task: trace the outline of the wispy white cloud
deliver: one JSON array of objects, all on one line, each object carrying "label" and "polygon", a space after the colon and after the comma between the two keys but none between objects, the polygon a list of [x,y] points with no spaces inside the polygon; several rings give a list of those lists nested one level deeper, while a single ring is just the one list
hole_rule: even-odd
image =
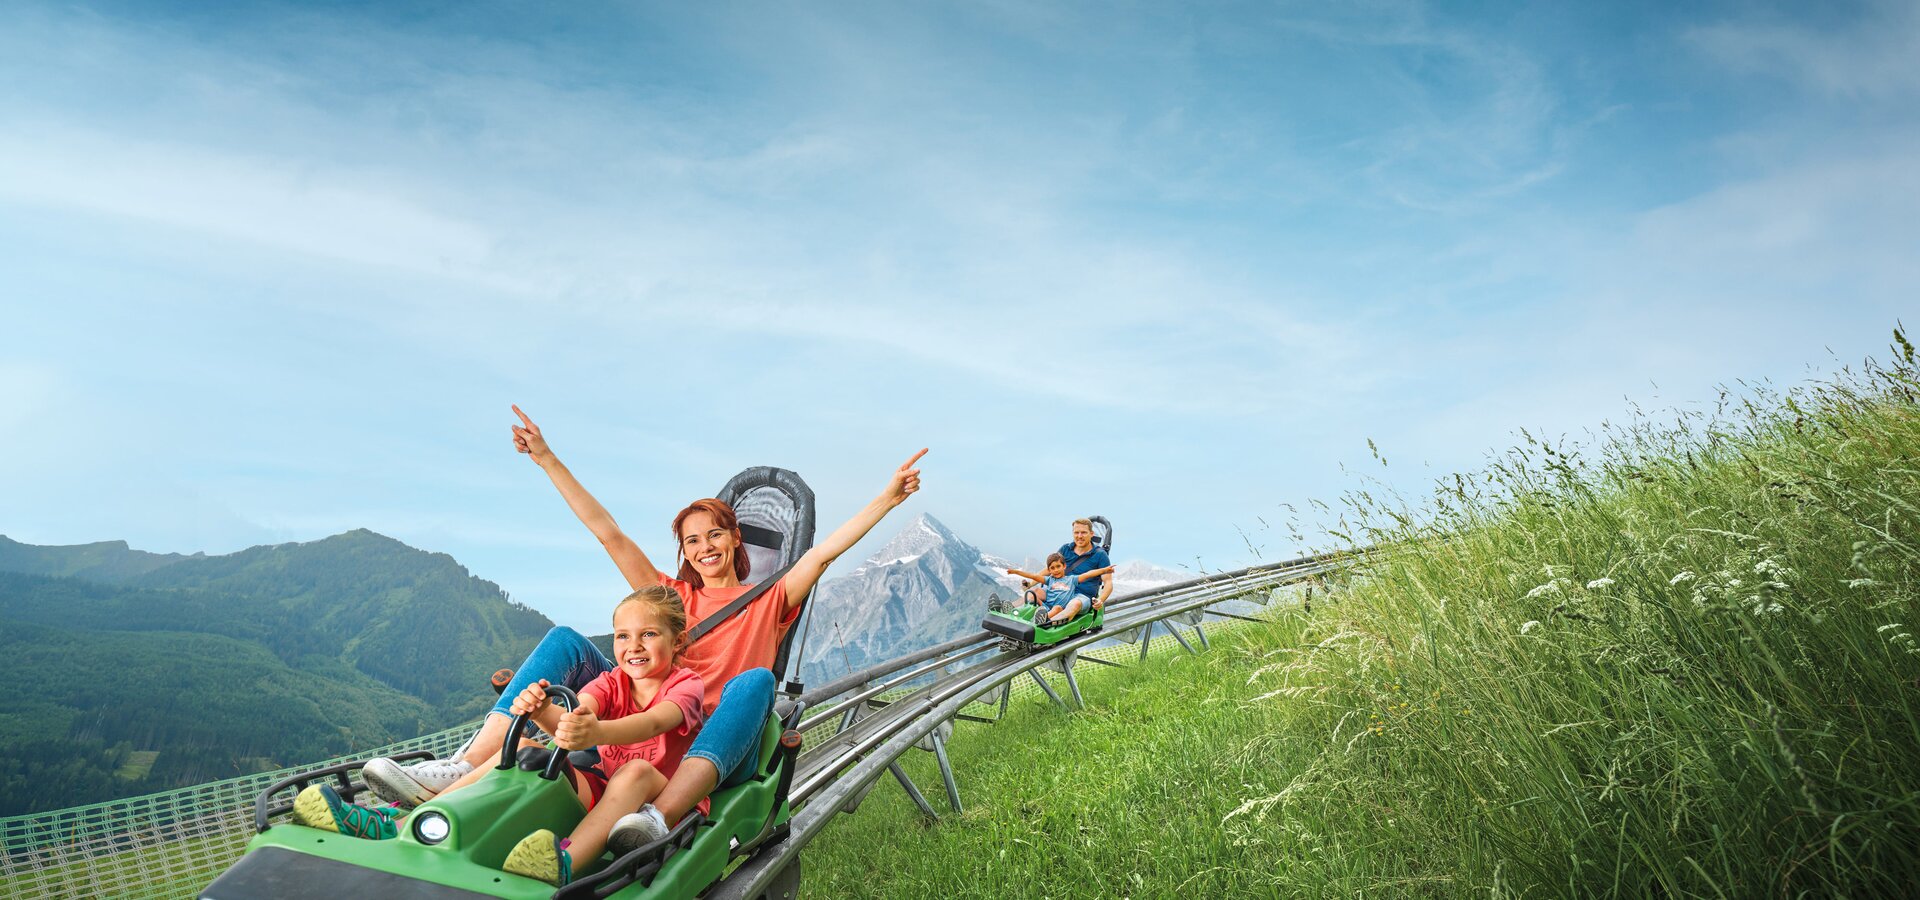
[{"label": "wispy white cloud", "polygon": [[1828,28],[1757,15],[1724,21],[1691,29],[1688,36],[1711,57],[1739,72],[1767,75],[1782,83],[1823,95],[1880,100],[1899,100],[1920,93],[1920,68],[1913,61],[1920,58],[1920,6],[1896,0],[1867,4],[1860,15],[1848,16]]},{"label": "wispy white cloud", "polygon": [[[24,127],[0,137],[0,195],[14,202],[121,217],[343,263],[421,273],[455,281],[479,280],[493,268],[487,262],[497,239],[482,228],[410,201],[402,185],[356,180],[340,170],[317,172],[302,161],[271,161],[213,149],[139,141],[124,134],[85,134],[50,126]],[[525,285],[495,282],[487,286],[525,289]]]}]

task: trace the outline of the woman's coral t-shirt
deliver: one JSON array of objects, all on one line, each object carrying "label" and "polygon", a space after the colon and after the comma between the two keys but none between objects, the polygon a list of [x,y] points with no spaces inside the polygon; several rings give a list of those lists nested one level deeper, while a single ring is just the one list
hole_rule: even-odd
[{"label": "woman's coral t-shirt", "polygon": [[[694,670],[704,681],[704,707],[709,715],[715,710],[726,682],[738,674],[756,668],[772,668],[782,636],[798,618],[799,608],[788,609],[784,581],[775,584],[727,621],[720,624],[681,653],[677,662]],[[752,588],[752,584],[727,588],[697,587],[662,572],[659,583],[678,592],[686,605],[690,629]]]}]

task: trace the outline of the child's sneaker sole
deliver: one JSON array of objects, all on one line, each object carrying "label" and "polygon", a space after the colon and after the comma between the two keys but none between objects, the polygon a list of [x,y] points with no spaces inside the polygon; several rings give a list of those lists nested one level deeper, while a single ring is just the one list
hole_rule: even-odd
[{"label": "child's sneaker sole", "polygon": [[309,785],[297,795],[293,805],[292,815],[296,824],[334,832],[338,831],[330,805],[319,785]]},{"label": "child's sneaker sole", "polygon": [[556,886],[562,886],[566,884],[570,875],[557,839],[551,830],[541,829],[527,836],[511,850],[501,866],[505,872]]}]

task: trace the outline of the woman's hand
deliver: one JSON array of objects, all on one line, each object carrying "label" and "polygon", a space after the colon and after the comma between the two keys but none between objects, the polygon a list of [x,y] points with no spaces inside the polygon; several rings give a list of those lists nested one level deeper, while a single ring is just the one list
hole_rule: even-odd
[{"label": "woman's hand", "polygon": [[530,685],[514,698],[510,706],[510,713],[515,716],[530,715],[538,712],[549,703],[545,689],[549,684],[549,680],[541,679],[538,683]]},{"label": "woman's hand", "polygon": [[598,743],[599,720],[593,712],[583,709],[579,709],[563,714],[553,734],[556,743],[563,748],[569,750],[583,750],[590,749]]},{"label": "woman's hand", "polygon": [[529,454],[536,463],[543,463],[554,455],[545,441],[539,428],[517,405],[512,405],[512,410],[524,425],[511,427],[515,446],[518,452]]},{"label": "woman's hand", "polygon": [[896,469],[881,496],[890,507],[896,507],[902,503],[913,493],[920,489],[920,470],[914,467],[918,460],[929,451],[924,447]]}]

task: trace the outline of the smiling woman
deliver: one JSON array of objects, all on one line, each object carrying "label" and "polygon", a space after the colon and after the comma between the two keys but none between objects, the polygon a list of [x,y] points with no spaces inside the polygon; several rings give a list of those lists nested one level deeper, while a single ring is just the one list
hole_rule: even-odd
[{"label": "smiling woman", "polygon": [[[515,447],[541,467],[575,514],[597,538],[634,590],[668,587],[684,598],[692,641],[681,661],[703,680],[706,721],[680,765],[654,802],[623,818],[610,839],[616,848],[656,839],[716,788],[739,783],[753,774],[755,760],[751,754],[773,705],[773,666],[780,638],[798,617],[803,604],[829,564],[867,534],[881,519],[919,489],[919,451],[891,472],[887,485],[866,507],[766,583],[742,584],[750,567],[738,517],[730,504],[711,498],[696,500],[672,519],[680,564],[677,577],[661,571],[555,455],[538,426],[515,406],[521,424],[512,427]],[[498,753],[507,737],[511,699],[543,680],[578,688],[617,667],[576,630],[557,626],[542,640],[502,692],[502,700],[458,758],[401,766],[389,760],[372,760],[362,769],[370,787],[392,801],[418,804],[438,794]]]}]

